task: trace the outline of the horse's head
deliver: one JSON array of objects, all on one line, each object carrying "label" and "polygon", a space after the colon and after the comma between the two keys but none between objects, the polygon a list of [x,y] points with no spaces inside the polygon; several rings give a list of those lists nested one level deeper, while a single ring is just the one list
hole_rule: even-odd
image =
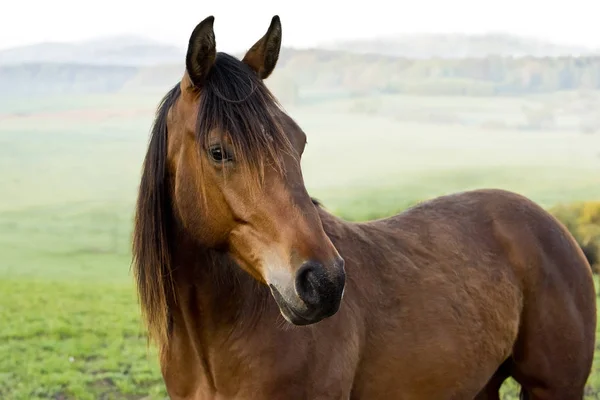
[{"label": "horse's head", "polygon": [[283,316],[292,324],[303,325],[317,322],[336,313],[339,308],[345,283],[344,261],[324,231],[318,212],[304,186],[300,163],[306,140],[305,134],[279,106],[263,82],[274,70],[280,51],[282,31],[279,18],[275,15],[266,33],[245,55],[241,61],[229,55],[216,52],[212,17],[207,18],[194,29],[189,40],[184,74],[178,87],[173,88],[170,104],[163,105],[165,131],[167,135],[165,172],[169,183],[172,212],[177,222],[200,246],[228,253],[238,265],[257,280],[269,286]]}]

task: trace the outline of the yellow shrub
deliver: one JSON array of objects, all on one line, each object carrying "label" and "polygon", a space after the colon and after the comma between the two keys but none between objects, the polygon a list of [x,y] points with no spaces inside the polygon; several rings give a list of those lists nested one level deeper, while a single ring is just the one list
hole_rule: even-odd
[{"label": "yellow shrub", "polygon": [[560,205],[550,209],[550,212],[565,225],[578,242],[596,273],[600,273],[600,201],[590,201],[564,205]]}]

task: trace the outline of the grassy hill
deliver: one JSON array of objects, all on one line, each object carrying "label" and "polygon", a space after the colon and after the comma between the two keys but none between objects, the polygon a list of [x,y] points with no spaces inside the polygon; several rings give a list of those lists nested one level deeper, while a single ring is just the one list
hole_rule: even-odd
[{"label": "grassy hill", "polygon": [[[131,399],[165,399],[165,392],[153,347],[148,352],[129,268],[133,204],[155,104],[161,96],[157,94],[108,94],[51,97],[17,105],[24,115],[0,120],[0,253],[0,316],[5,323],[0,326],[0,398],[17,400],[126,398]],[[339,99],[308,105],[288,106],[289,110],[308,134],[308,144],[303,161],[304,176],[308,189],[333,212],[347,219],[365,220],[398,212],[419,200],[446,193],[478,187],[501,187],[524,193],[545,206],[600,198],[600,135],[590,135],[568,130],[529,132],[403,119],[371,112],[351,112],[355,100]],[[520,100],[399,96],[361,99],[380,102],[377,110],[393,109],[427,113],[451,110],[469,121],[490,113],[505,121],[519,116]],[[587,399],[600,399],[599,358],[589,382]],[[520,99],[529,103],[557,101],[544,97]],[[516,399],[514,387],[507,384],[505,399]]]}]

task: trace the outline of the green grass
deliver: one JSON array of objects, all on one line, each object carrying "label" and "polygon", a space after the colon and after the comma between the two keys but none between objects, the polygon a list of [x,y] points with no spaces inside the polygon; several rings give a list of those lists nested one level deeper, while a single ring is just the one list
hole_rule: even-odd
[{"label": "green grass", "polygon": [[[111,208],[118,219],[105,218],[111,209],[80,207],[54,208],[5,213],[0,217],[0,294],[0,355],[0,398],[5,399],[147,399],[164,398],[165,394],[153,347],[148,349],[140,318],[129,268],[130,261],[127,244],[130,223],[128,209]],[[585,399],[600,399],[600,343],[593,372],[590,378],[589,396]],[[507,399],[515,399],[515,385],[508,382],[503,389]]]},{"label": "green grass", "polygon": [[93,281],[39,279],[5,278],[0,281],[0,317],[3,323],[0,333],[0,396],[4,399],[28,399],[68,398],[79,399],[117,398],[139,398],[150,395],[164,395],[164,389],[160,379],[155,359],[145,346],[146,340],[141,326],[131,285],[127,283],[109,283]]},{"label": "green grass", "polygon": [[[153,348],[147,349],[129,269],[129,250],[133,203],[152,116],[151,107],[159,98],[63,98],[0,106],[6,112],[57,112],[61,111],[130,108],[148,108],[147,115],[105,117],[99,120],[83,117],[54,118],[49,115],[0,121],[0,322],[0,399],[119,399],[164,398],[165,394]],[[600,198],[600,135],[582,135],[575,132],[541,132],[493,131],[476,128],[401,121],[391,118],[350,114],[335,104],[289,110],[308,134],[308,144],[303,160],[304,178],[309,191],[335,213],[351,220],[366,220],[397,212],[417,201],[442,194],[478,187],[500,187],[521,192],[544,205]],[[495,99],[493,104],[482,104],[483,100],[430,98],[397,99],[399,108],[455,108],[464,113],[503,111],[511,115],[522,105]],[[600,398],[600,348],[591,379],[588,399]],[[515,394],[507,384],[507,399]]]},{"label": "green grass", "polygon": [[[20,400],[57,398],[66,399],[109,399],[164,398],[165,394],[153,348],[147,349],[129,271],[129,256],[124,245],[126,234],[117,234],[117,247],[113,245],[114,222],[100,218],[101,210],[91,210],[84,212],[72,212],[58,213],[54,210],[32,213],[29,220],[21,213],[13,213],[4,217],[1,230],[0,251],[3,260],[0,269],[0,320],[4,321],[0,328],[0,375],[0,398]],[[600,398],[600,345],[590,383],[588,399]],[[509,382],[504,389],[507,399],[517,392]],[[83,221],[95,221],[95,232],[82,226]],[[72,233],[61,238],[55,237],[58,231],[67,232],[70,228]],[[121,229],[125,233],[127,221],[123,217]],[[35,246],[28,240],[30,236],[35,239]],[[92,250],[88,247],[95,242],[96,248]]]},{"label": "green grass", "polygon": [[110,209],[73,205],[62,208],[53,207],[15,212],[6,212],[0,215],[0,294],[0,355],[0,399],[119,399],[164,398],[165,394],[153,348],[147,348],[129,268],[130,260],[127,244],[130,226],[128,209],[107,205]]}]

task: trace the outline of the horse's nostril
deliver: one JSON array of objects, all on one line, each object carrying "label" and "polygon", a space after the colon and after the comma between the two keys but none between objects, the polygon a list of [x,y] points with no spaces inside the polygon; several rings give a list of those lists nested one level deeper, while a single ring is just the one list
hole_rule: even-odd
[{"label": "horse's nostril", "polygon": [[323,279],[323,267],[321,264],[314,262],[307,262],[298,271],[295,284],[298,296],[309,306],[315,306],[319,304],[320,298],[319,288],[320,284],[319,283],[320,279]]}]

